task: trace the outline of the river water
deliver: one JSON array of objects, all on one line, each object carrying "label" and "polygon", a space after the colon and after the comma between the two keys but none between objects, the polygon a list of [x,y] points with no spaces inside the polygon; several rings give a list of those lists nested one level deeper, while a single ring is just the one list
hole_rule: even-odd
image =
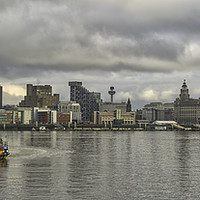
[{"label": "river water", "polygon": [[90,200],[120,200],[124,199],[129,200],[138,200],[142,199],[153,200],[175,199],[180,200],[195,200],[200,199],[200,132],[103,132],[61,132],[0,132],[0,137],[8,139],[10,156],[4,162],[0,162],[0,199],[25,199],[29,200],[34,199],[67,199],[72,200],[76,199],[81,200],[85,199]]}]

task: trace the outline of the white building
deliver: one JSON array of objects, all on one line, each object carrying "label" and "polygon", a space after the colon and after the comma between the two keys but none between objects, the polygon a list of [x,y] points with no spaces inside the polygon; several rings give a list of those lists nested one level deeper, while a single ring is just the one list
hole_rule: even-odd
[{"label": "white building", "polygon": [[31,124],[32,122],[32,108],[28,107],[19,107],[17,108],[18,114],[19,116],[19,112],[21,114],[20,119],[21,117],[21,123],[24,124]]},{"label": "white building", "polygon": [[56,109],[58,113],[71,113],[72,117],[72,121],[79,123],[81,122],[81,111],[80,104],[73,101],[61,101],[54,107],[55,111]]},{"label": "white building", "polygon": [[32,115],[33,123],[34,121],[37,125],[38,123],[41,124],[53,124],[57,123],[57,112],[56,110],[52,110],[48,108],[42,108],[34,107],[32,111]]}]

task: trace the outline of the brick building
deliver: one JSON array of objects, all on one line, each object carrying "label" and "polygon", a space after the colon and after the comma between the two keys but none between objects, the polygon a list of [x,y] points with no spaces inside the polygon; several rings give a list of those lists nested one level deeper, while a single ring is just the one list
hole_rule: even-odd
[{"label": "brick building", "polygon": [[52,86],[48,85],[38,85],[34,86],[31,84],[27,84],[27,94],[24,98],[19,104],[19,106],[32,107],[38,107],[42,108],[47,107],[51,108],[56,104],[59,102],[59,94],[56,94],[52,95]]}]

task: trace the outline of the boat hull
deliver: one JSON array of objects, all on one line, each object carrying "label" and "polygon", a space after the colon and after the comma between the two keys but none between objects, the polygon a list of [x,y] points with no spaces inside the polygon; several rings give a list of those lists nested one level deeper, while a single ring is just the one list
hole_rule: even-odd
[{"label": "boat hull", "polygon": [[0,146],[0,160],[2,160],[6,159],[6,158],[9,154],[8,149],[8,145],[3,145],[5,146]]}]

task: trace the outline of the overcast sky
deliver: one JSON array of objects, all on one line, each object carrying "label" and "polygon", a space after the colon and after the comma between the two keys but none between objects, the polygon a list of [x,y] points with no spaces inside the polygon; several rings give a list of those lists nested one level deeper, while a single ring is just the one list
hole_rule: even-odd
[{"label": "overcast sky", "polygon": [[62,100],[69,100],[69,81],[82,81],[84,86],[91,91],[101,92],[104,101],[110,100],[108,93],[109,88],[112,84],[117,92],[113,101],[120,102],[131,98],[133,109],[142,108],[145,104],[153,101],[172,102],[178,97],[183,80],[186,78],[191,97],[196,98],[200,96],[200,21],[200,0],[169,0],[165,1],[159,0],[12,0],[6,1],[0,0],[0,83],[3,87],[4,93],[4,104],[18,104],[26,93],[26,84],[50,84],[53,88],[53,93],[59,93]]}]

